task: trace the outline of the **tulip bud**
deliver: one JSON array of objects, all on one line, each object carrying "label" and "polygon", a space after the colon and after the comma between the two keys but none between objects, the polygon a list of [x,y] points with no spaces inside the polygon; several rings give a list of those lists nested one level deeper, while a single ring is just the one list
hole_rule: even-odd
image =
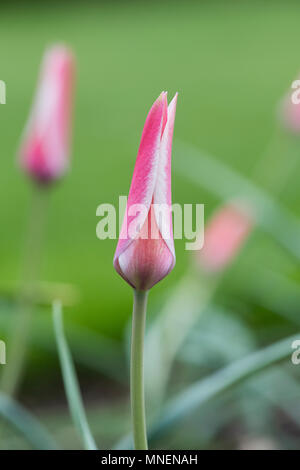
[{"label": "tulip bud", "polygon": [[[171,200],[171,150],[177,98],[177,93],[168,107],[167,100],[167,95],[164,91],[153,105],[147,117],[142,136],[134,171],[124,218],[119,240],[114,258],[114,266],[117,272],[133,287],[138,290],[147,290],[164,278],[173,268],[175,264],[175,255],[172,225]],[[161,208],[165,209],[160,213]]]},{"label": "tulip bud", "polygon": [[20,165],[32,178],[40,183],[48,183],[58,179],[66,172],[69,164],[70,130],[73,78],[74,80],[74,59],[72,54],[66,47],[58,45],[53,47],[46,52],[41,69],[39,82],[34,102],[27,125],[24,132],[20,150]]},{"label": "tulip bud", "polygon": [[252,228],[253,224],[253,220],[248,209],[244,206],[235,204],[227,204],[219,209],[212,217],[205,230],[204,243],[202,250],[197,253],[198,263],[204,271],[211,273],[217,273],[225,269],[228,265],[236,257],[244,243]]}]

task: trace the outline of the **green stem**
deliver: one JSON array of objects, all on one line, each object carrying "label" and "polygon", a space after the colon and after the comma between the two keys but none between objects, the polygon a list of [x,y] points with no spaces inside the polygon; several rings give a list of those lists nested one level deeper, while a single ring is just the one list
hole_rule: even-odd
[{"label": "green stem", "polygon": [[146,428],[144,394],[144,374],[143,369],[144,337],[146,317],[146,312],[148,292],[134,290],[134,299],[132,325],[131,356],[131,372],[130,377],[131,399],[132,421],[133,428],[134,446],[136,450],[148,450]]},{"label": "green stem", "polygon": [[35,284],[38,279],[46,216],[46,209],[49,193],[48,187],[35,186],[32,198],[31,211],[29,223],[28,232],[24,253],[23,270],[21,278],[21,285],[17,301],[16,312],[14,316],[11,337],[8,342],[7,353],[7,364],[4,368],[1,380],[1,389],[8,395],[15,395],[22,375],[26,358],[27,346],[29,337],[33,311],[35,302]]}]

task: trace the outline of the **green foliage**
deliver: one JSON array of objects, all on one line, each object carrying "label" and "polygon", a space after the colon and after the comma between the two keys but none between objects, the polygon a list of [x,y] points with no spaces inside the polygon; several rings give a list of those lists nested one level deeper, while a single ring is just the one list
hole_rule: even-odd
[{"label": "green foliage", "polygon": [[[13,399],[3,393],[0,393],[0,416],[20,433],[21,433],[34,449],[46,450],[57,449],[57,445],[54,440],[37,418],[21,405]],[[1,433],[4,435],[8,427],[1,425]]]},{"label": "green foliage", "polygon": [[74,365],[72,359],[64,333],[63,326],[61,306],[60,302],[55,302],[53,306],[53,319],[56,338],[60,361],[66,394],[67,397],[71,415],[75,425],[82,439],[85,449],[90,450],[96,450],[97,448],[89,427],[86,416]]}]

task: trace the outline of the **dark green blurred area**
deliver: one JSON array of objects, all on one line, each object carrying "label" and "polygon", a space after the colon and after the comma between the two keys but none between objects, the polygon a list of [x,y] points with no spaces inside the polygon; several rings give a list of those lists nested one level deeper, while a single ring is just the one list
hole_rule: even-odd
[{"label": "dark green blurred area", "polygon": [[[45,48],[53,43],[64,42],[74,49],[78,68],[71,172],[52,192],[41,279],[50,282],[72,284],[79,290],[80,301],[65,310],[66,325],[76,324],[119,341],[123,338],[132,309],[131,289],[114,271],[112,264],[116,240],[99,241],[96,236],[96,207],[102,203],[117,204],[119,195],[127,195],[145,117],[152,103],[162,90],[168,90],[170,98],[179,91],[174,144],[174,166],[186,155],[176,150],[176,139],[214,156],[225,164],[274,193],[277,188],[269,184],[275,171],[272,165],[263,176],[258,173],[257,166],[277,127],[278,104],[300,72],[299,27],[300,4],[295,1],[200,1],[183,1],[121,2],[17,2],[1,6],[0,23],[0,78],[7,84],[7,105],[0,105],[1,141],[0,176],[1,221],[0,268],[0,295],[20,277],[22,251],[30,205],[31,184],[17,169],[16,154],[21,134],[29,112],[41,59]],[[217,292],[217,300],[233,313],[233,323],[255,333],[256,345],[260,346],[297,332],[297,327],[280,316],[285,311],[297,315],[299,298],[290,296],[289,289],[277,279],[277,284],[265,277],[268,269],[295,282],[294,296],[300,280],[298,262],[269,236],[257,231],[238,260],[226,275]],[[102,438],[108,442],[128,429],[128,422],[120,418],[127,407],[117,393],[111,397],[110,383],[100,382],[83,368],[84,377],[90,385],[91,416]],[[205,220],[220,203],[216,196],[188,180],[178,172],[174,172],[172,182],[174,203],[205,203]],[[185,251],[184,241],[176,241],[177,264],[173,272],[151,292],[149,309],[150,319],[189,265],[191,254]],[[278,200],[296,215],[300,217],[299,198],[300,165],[296,165]],[[191,359],[194,351],[184,351],[189,361],[198,367],[172,378],[174,389],[212,370],[219,362],[207,366]],[[48,368],[41,377],[49,376],[49,383],[38,385],[48,398],[57,394],[58,366],[47,358]],[[260,405],[247,392],[241,399],[249,414],[259,416]],[[192,438],[175,435],[172,445],[193,446],[198,427]],[[112,375],[126,375],[118,356],[111,359]],[[91,350],[90,338],[83,335],[78,343],[77,358],[83,354],[85,341]],[[58,429],[64,439],[65,415],[49,426]],[[98,419],[98,414],[111,425],[105,438]],[[40,353],[34,357],[40,371],[44,365],[45,356]],[[214,409],[206,410],[207,423],[214,422]],[[94,415],[93,406],[101,396],[102,409]],[[251,429],[265,431],[262,424],[253,419]],[[106,409],[106,400],[118,403],[114,411]],[[222,446],[224,436],[220,435],[211,447]],[[47,333],[40,327],[38,348]],[[216,333],[222,335],[222,323],[215,321]],[[66,439],[66,445],[73,444],[72,430]],[[48,422],[53,418],[48,410],[42,416]],[[289,448],[295,444],[287,436],[285,442]],[[49,319],[49,342],[54,340]],[[208,429],[202,442],[211,441]],[[235,415],[228,406],[227,412],[233,420]],[[228,351],[228,361],[236,357]],[[28,371],[30,378],[36,368]],[[36,400],[27,398],[30,405]],[[285,152],[281,156],[284,167]]]},{"label": "dark green blurred area", "polygon": [[[27,117],[36,81],[39,64],[45,47],[54,42],[61,41],[68,43],[76,53],[78,65],[78,80],[76,94],[76,112],[71,173],[53,192],[42,279],[72,283],[80,288],[82,302],[72,310],[72,318],[103,332],[119,336],[131,309],[131,292],[113,270],[112,260],[116,242],[96,239],[96,207],[103,202],[117,203],[119,193],[127,195],[143,124],[148,108],[161,90],[168,89],[170,96],[178,89],[179,97],[175,136],[210,152],[245,174],[252,170],[272,132],[276,104],[300,69],[298,46],[298,17],[300,6],[295,2],[274,2],[270,5],[254,2],[129,2],[42,3],[18,3],[2,6],[0,34],[1,38],[1,78],[7,82],[7,104],[0,107],[2,157],[0,161],[1,185],[1,281],[14,280],[18,275],[21,248],[28,206],[29,184],[16,169],[15,156],[21,132]],[[215,203],[210,197],[175,174],[173,180],[173,201],[183,203],[196,202],[205,203],[207,216]],[[187,257],[182,243],[177,243],[177,266],[175,272],[153,291],[153,297],[158,296],[183,272]],[[296,196],[297,178],[294,174],[294,182],[283,195],[284,202],[299,212]]]}]

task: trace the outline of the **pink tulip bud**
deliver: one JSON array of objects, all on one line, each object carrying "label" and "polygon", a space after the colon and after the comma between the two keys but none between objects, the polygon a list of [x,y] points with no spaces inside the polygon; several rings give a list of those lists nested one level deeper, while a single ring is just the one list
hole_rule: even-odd
[{"label": "pink tulip bud", "polygon": [[177,99],[177,93],[168,107],[167,95],[164,91],[153,105],[147,117],[143,131],[130,189],[125,215],[114,259],[114,266],[117,272],[133,287],[138,290],[147,290],[164,278],[173,268],[175,264],[175,255],[172,224],[171,201],[171,159],[172,141]]},{"label": "pink tulip bud", "polygon": [[228,204],[219,209],[212,217],[205,230],[204,243],[203,249],[198,252],[198,261],[200,265],[206,272],[215,273],[219,272],[225,269],[228,265],[238,254],[253,226],[253,220],[249,212],[244,205]]},{"label": "pink tulip bud", "polygon": [[300,80],[295,80],[292,84],[291,90],[285,97],[281,102],[279,108],[279,118],[284,128],[290,132],[296,134],[300,134]]},{"label": "pink tulip bud", "polygon": [[58,45],[53,47],[46,52],[41,69],[39,82],[33,106],[24,134],[20,150],[20,165],[33,179],[41,183],[47,183],[59,179],[66,171],[69,164],[70,130],[73,80],[74,76],[74,59],[72,54],[66,47]]}]

